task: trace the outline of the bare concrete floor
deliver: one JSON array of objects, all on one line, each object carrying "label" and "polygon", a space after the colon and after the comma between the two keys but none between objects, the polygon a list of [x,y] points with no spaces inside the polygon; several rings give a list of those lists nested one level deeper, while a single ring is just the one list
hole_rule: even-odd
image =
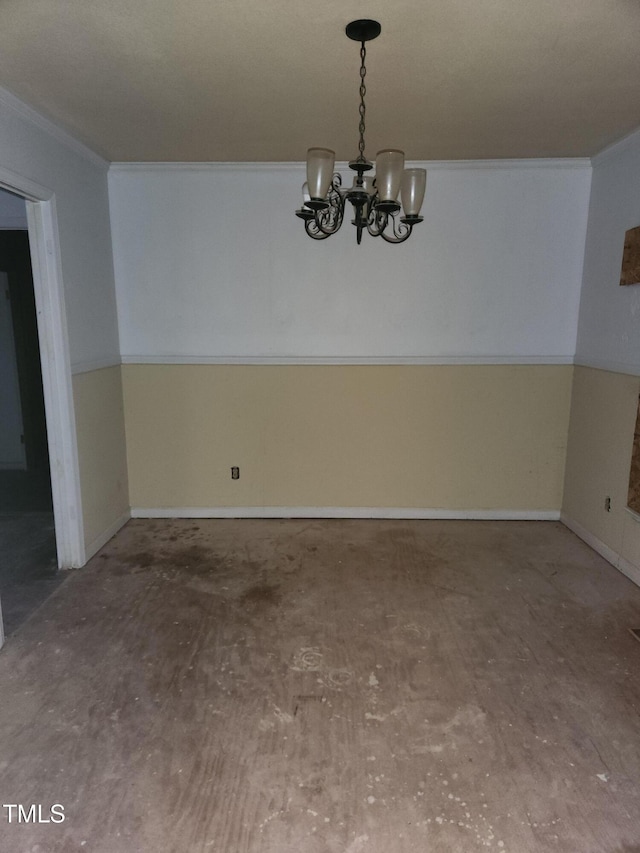
[{"label": "bare concrete floor", "polygon": [[0,851],[8,853],[384,853],[495,851],[502,853],[620,853],[640,850],[640,644],[627,629],[640,626],[640,591],[558,523],[426,521],[137,521],[130,523],[83,571],[74,572],[0,652],[0,804],[40,804],[45,819],[52,804],[64,805],[64,823],[8,823],[8,809],[0,811]]}]

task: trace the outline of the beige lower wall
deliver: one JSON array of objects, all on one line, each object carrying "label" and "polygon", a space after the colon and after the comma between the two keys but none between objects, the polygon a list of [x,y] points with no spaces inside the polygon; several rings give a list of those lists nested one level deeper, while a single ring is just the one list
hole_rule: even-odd
[{"label": "beige lower wall", "polygon": [[[129,504],[140,508],[239,507],[385,507],[466,510],[562,511],[566,516],[629,563],[640,568],[640,521],[625,509],[640,377],[583,367],[551,366],[360,366],[125,365],[75,375],[73,380],[86,545],[96,542],[128,512]],[[230,466],[240,465],[240,481],[230,480]],[[611,496],[611,512],[605,511],[605,497]]]},{"label": "beige lower wall", "polygon": [[[618,555],[636,566],[640,567],[640,520],[626,509],[629,475],[640,384],[640,377],[584,367],[575,367],[567,456],[563,513]],[[605,500],[608,495],[611,499],[611,512],[605,510]]]},{"label": "beige lower wall", "polygon": [[[122,367],[131,506],[139,508],[207,507],[371,507],[559,511],[561,506],[573,367],[569,366],[368,366],[126,365]],[[240,480],[230,480],[230,467],[240,466]]]},{"label": "beige lower wall", "polygon": [[74,375],[73,388],[79,460],[85,543],[89,550],[107,534],[129,510],[128,485],[121,369],[119,365]]}]

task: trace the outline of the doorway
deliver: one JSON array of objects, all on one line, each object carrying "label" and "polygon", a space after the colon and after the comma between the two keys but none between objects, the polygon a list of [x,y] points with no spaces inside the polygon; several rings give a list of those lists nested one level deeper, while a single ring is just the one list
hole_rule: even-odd
[{"label": "doorway", "polygon": [[[58,569],[84,566],[86,559],[78,451],[76,431],[70,356],[55,193],[51,189],[0,165],[0,191],[4,191],[0,198],[6,204],[20,203],[19,216],[26,217],[30,250],[39,344],[42,355],[41,366],[50,470],[57,563]],[[2,592],[0,588],[0,647],[4,641],[2,610]],[[11,221],[4,228],[24,230],[23,218],[19,222]]]},{"label": "doorway", "polygon": [[49,458],[36,309],[25,200],[0,189],[0,588],[5,636],[12,634],[49,595],[62,579],[57,574],[57,559]]}]

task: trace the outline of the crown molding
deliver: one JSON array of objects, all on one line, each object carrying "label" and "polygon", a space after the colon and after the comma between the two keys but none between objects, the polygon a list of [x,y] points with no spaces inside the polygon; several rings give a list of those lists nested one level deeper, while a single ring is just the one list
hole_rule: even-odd
[{"label": "crown molding", "polygon": [[10,109],[22,118],[46,133],[66,147],[102,169],[107,170],[109,166],[109,162],[52,121],[42,115],[30,106],[2,87],[0,87],[0,104]]},{"label": "crown molding", "polygon": [[[305,162],[150,162],[112,162],[109,167],[110,172],[227,172],[305,171]],[[424,168],[428,170],[492,170],[496,171],[520,169],[591,169],[591,160],[587,158],[529,158],[519,159],[428,161],[406,160],[406,166]],[[344,171],[348,169],[348,162],[338,161],[335,165],[335,170]]]}]

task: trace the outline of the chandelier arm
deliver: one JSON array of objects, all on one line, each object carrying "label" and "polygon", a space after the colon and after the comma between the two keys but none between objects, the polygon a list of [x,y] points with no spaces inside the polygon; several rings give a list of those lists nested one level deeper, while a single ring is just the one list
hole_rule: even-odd
[{"label": "chandelier arm", "polygon": [[374,237],[381,236],[388,224],[389,218],[388,213],[377,211],[374,204],[370,207],[367,225],[367,229],[369,234]]},{"label": "chandelier arm", "polygon": [[330,205],[336,206],[344,204],[343,196],[340,190],[342,182],[342,179],[340,174],[336,172],[333,176],[332,182],[331,182],[328,194],[328,198]]},{"label": "chandelier arm", "polygon": [[338,208],[329,208],[325,210],[317,212],[313,221],[319,231],[328,236],[335,234],[341,227],[343,219],[342,211]]},{"label": "chandelier arm", "polygon": [[320,210],[316,210],[313,221],[316,230],[320,232],[325,236],[330,236],[338,231],[341,227],[344,215],[344,199],[339,190],[341,183],[341,177],[337,172],[333,178],[327,197],[328,207]]},{"label": "chandelier arm", "polygon": [[387,226],[391,221],[393,237],[387,232],[386,227],[380,232],[380,236],[388,243],[401,243],[407,240],[411,234],[413,229],[413,225],[397,221],[395,214],[391,214],[388,218]]},{"label": "chandelier arm", "polygon": [[314,218],[309,220],[305,220],[304,225],[307,235],[313,239],[318,240],[322,240],[326,239],[331,236],[332,232],[326,233],[318,229],[318,227]]}]

